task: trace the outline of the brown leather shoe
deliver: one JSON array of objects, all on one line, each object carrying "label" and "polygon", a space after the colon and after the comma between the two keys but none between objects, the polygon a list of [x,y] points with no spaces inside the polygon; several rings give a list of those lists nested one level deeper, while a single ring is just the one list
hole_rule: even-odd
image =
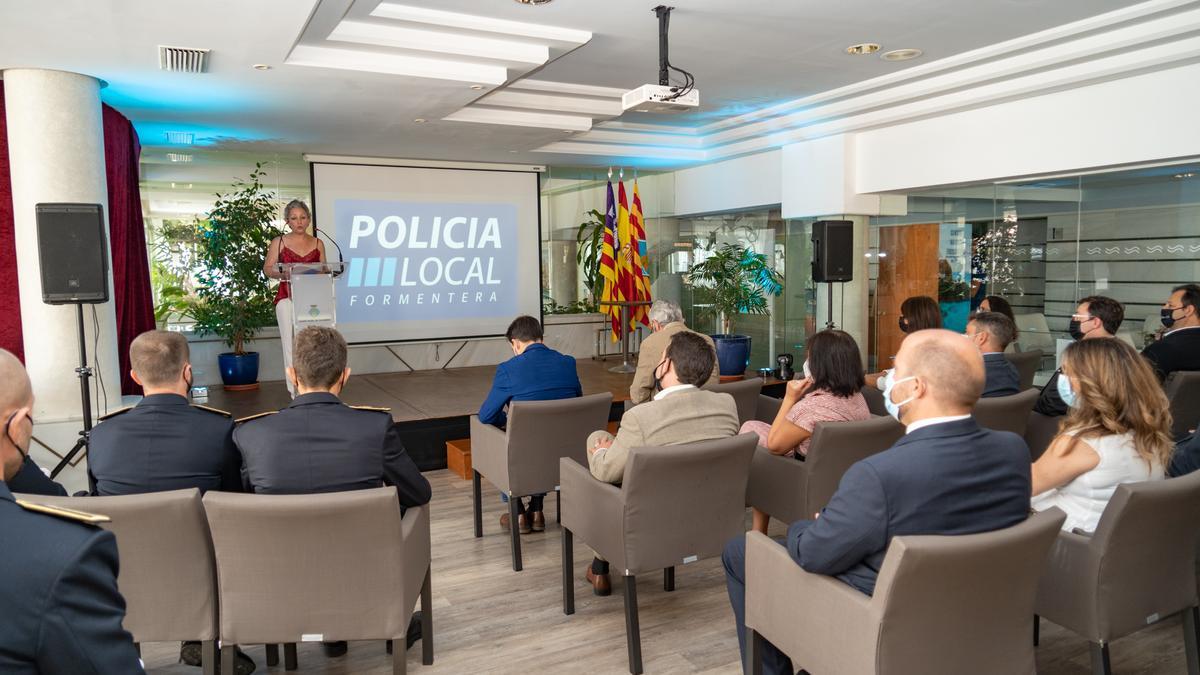
[{"label": "brown leather shoe", "polygon": [[545,519],[542,511],[537,511],[532,513],[531,529],[535,532],[541,532],[545,530]]},{"label": "brown leather shoe", "polygon": [[[528,534],[532,531],[529,522],[528,516],[525,514],[520,514],[518,517],[518,530],[520,534]],[[500,523],[503,530],[510,530],[510,521],[509,514],[501,514]]]},{"label": "brown leather shoe", "polygon": [[609,574],[594,574],[591,565],[589,564],[586,569],[586,577],[588,582],[592,584],[594,596],[608,596],[612,594],[611,582]]}]

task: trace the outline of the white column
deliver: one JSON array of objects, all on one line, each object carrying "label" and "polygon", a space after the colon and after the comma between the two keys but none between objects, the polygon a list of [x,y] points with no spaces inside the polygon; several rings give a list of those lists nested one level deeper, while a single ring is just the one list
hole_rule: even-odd
[{"label": "white column", "polygon": [[[35,205],[50,202],[99,203],[108,218],[100,82],[92,77],[59,71],[12,68],[3,72],[14,215],[16,251],[26,367],[31,378],[36,401],[33,415],[39,424],[69,419],[80,420],[82,412],[79,382],[75,370],[78,366],[78,332],[75,305],[49,305],[42,303]],[[121,406],[114,301],[84,306],[88,359],[95,373],[102,377],[110,411]],[[103,394],[96,396],[93,388],[93,415],[103,403]],[[93,308],[99,323],[99,341],[93,326]],[[107,280],[112,298],[112,277],[110,268]]]}]

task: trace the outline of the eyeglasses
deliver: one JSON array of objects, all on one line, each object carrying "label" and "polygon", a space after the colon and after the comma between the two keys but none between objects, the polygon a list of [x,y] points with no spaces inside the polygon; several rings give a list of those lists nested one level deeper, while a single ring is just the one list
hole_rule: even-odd
[{"label": "eyeglasses", "polygon": [[1070,317],[1074,320],[1077,320],[1081,322],[1088,321],[1094,318],[1091,314],[1074,314]]}]

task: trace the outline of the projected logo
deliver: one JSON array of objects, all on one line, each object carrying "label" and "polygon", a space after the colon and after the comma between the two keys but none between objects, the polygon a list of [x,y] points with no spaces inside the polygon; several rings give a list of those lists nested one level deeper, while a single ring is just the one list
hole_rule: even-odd
[{"label": "projected logo", "polygon": [[347,271],[338,281],[337,308],[339,322],[368,322],[476,317],[483,318],[508,317],[516,314],[517,272],[516,256],[517,208],[509,204],[459,204],[415,203],[369,200],[339,200],[335,202],[336,238],[346,257]]}]

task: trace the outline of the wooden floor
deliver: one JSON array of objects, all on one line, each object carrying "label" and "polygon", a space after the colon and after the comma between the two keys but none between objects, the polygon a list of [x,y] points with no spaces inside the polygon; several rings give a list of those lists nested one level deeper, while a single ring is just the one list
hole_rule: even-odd
[{"label": "wooden floor", "polygon": [[[523,536],[524,571],[511,571],[508,539],[497,523],[504,508],[495,489],[485,483],[484,538],[472,537],[470,483],[444,470],[426,473],[433,486],[432,528],[435,665],[420,665],[420,645],[415,645],[408,658],[409,672],[417,675],[445,673],[628,673],[620,581],[617,576],[612,597],[594,597],[581,574],[592,553],[576,539],[576,614],[569,617],[561,613],[561,530],[553,521],[554,495],[546,499],[547,531]],[[674,593],[663,592],[661,575],[645,575],[638,587],[644,664],[646,673],[739,673],[737,644],[720,559],[709,559],[678,568]],[[1186,673],[1180,619],[1176,617],[1111,645],[1114,673]],[[348,656],[326,660],[318,644],[301,644],[298,674],[391,673],[383,642],[352,643]],[[1044,621],[1037,671],[1044,675],[1090,674],[1087,642]],[[149,673],[198,675],[199,669],[177,664],[178,644],[144,644],[143,655]],[[246,649],[258,665],[258,672],[285,673],[281,665],[267,669],[262,646]],[[774,523],[772,534],[783,535],[782,525]]]},{"label": "wooden floor", "polygon": [[[472,367],[361,375],[352,374],[342,394],[342,399],[350,405],[365,405],[390,408],[396,422],[468,416],[477,412],[492,384],[497,366]],[[256,391],[226,391],[218,385],[210,387],[207,405],[231,412],[237,418],[285,407],[291,400],[283,381],[264,381]],[[628,400],[632,374],[611,373],[607,369],[620,364],[619,360],[578,359],[577,368],[584,394],[612,392],[616,401]]]}]

